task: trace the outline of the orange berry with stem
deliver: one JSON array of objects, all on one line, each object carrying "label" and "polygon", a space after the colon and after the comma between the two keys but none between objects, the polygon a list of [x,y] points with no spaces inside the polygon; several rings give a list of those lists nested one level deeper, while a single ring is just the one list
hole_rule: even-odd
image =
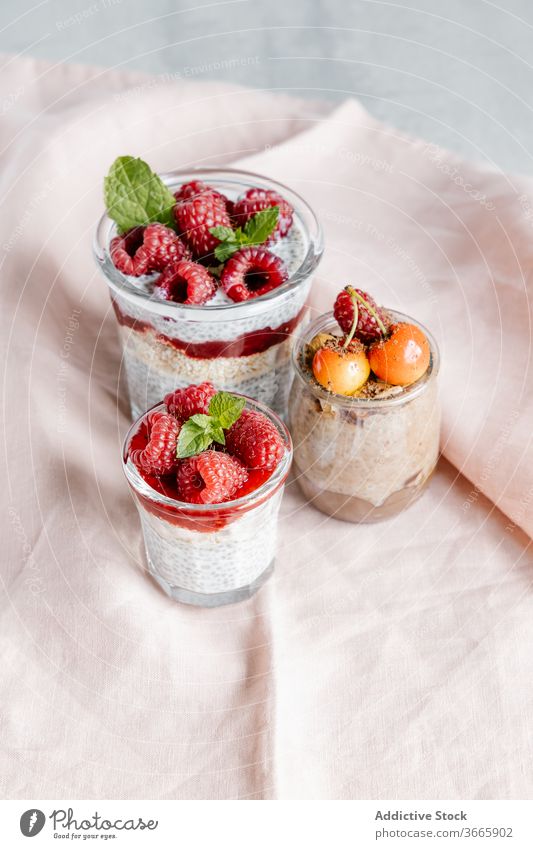
[{"label": "orange berry with stem", "polygon": [[353,342],[346,348],[339,345],[319,348],[314,355],[312,363],[313,374],[319,384],[333,393],[350,396],[363,386],[370,374],[370,366],[363,346],[357,342]]},{"label": "orange berry with stem", "polygon": [[415,325],[405,322],[400,322],[390,327],[388,337],[376,343],[370,347],[368,354],[370,366],[376,376],[387,383],[394,385],[406,386],[420,379],[426,371],[430,362],[430,347],[427,337],[420,328]]}]

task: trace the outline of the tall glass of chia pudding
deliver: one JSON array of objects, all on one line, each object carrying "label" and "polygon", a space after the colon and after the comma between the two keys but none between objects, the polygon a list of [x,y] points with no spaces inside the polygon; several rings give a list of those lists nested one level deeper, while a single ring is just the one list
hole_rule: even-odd
[{"label": "tall glass of chia pudding", "polygon": [[[96,259],[105,277],[119,328],[132,415],[134,419],[176,387],[211,381],[219,388],[253,397],[281,414],[285,414],[290,380],[290,355],[293,335],[301,330],[306,320],[306,302],[314,274],[323,250],[321,228],[314,213],[304,199],[287,187],[255,174],[231,169],[204,168],[192,171],[175,171],[159,176],[173,194],[179,193],[181,186],[205,183],[216,196],[223,196],[228,210],[252,189],[281,196],[292,207],[292,224],[285,237],[265,242],[265,249],[282,261],[286,281],[261,295],[261,273],[244,275],[253,296],[243,300],[233,300],[220,284],[205,303],[187,303],[185,284],[172,281],[173,289],[167,299],[161,299],[158,287],[159,272],[133,276],[120,270],[113,258],[113,247],[118,237],[117,225],[106,213],[99,222],[95,242]],[[218,262],[193,255],[187,258],[208,267]],[[135,239],[134,227],[124,245]]]}]

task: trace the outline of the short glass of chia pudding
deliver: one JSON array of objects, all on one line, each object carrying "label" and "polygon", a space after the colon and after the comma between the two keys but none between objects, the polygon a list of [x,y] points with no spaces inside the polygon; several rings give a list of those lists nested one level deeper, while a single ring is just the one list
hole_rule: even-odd
[{"label": "short glass of chia pudding", "polygon": [[[246,397],[241,418],[245,428],[256,427],[259,419],[258,439],[269,439],[267,459],[271,461],[268,468],[247,467],[223,448],[204,451],[195,457],[178,462],[178,473],[157,475],[144,468],[137,458],[155,429],[169,419],[168,405],[161,403],[148,410],[131,427],[123,444],[123,468],[140,516],[149,572],[165,592],[176,601],[197,606],[212,607],[239,602],[249,598],[263,585],[273,572],[277,543],[278,516],[284,488],[292,460],[292,441],[288,430],[280,418],[263,404]],[[204,477],[216,486],[223,472],[217,471],[217,460],[238,465],[246,478],[237,482],[230,498],[220,503],[191,503],[183,498],[201,499],[194,492],[194,486],[205,485],[198,475],[198,457],[215,464],[215,473]],[[184,468],[188,462],[196,470],[193,475],[179,473],[180,462]],[[156,449],[162,445],[160,432],[155,438]],[[190,486],[185,495],[184,485]],[[228,446],[231,438],[228,431]]]},{"label": "short glass of chia pudding", "polygon": [[314,376],[309,353],[313,340],[334,339],[339,327],[332,313],[324,314],[308,327],[294,347],[293,358],[295,377],[289,401],[289,423],[294,444],[294,474],[308,501],[323,513],[348,522],[369,523],[393,517],[411,505],[423,492],[436,466],[439,455],[440,409],[438,394],[439,351],[436,342],[427,329],[411,318],[396,311],[388,310],[387,317],[396,326],[415,327],[425,338],[429,350],[428,365],[423,375],[409,385],[391,385],[371,372],[359,391],[349,396],[330,391],[319,384]]},{"label": "short glass of chia pudding", "polygon": [[306,303],[314,274],[323,252],[322,233],[316,216],[304,199],[287,187],[253,173],[229,169],[204,168],[191,171],[179,170],[159,176],[172,193],[193,181],[202,181],[221,194],[232,204],[252,187],[281,195],[293,209],[293,222],[286,236],[267,244],[268,250],[282,259],[287,271],[287,281],[266,293],[240,301],[231,300],[221,286],[208,302],[198,305],[160,299],[154,295],[154,285],[157,275],[129,276],[118,269],[111,258],[110,244],[118,232],[114,222],[106,213],[98,224],[95,241],[95,253],[98,264],[106,279],[120,334],[132,415],[134,419],[176,387],[211,381],[219,388],[253,397],[281,414],[285,415],[290,381],[290,361],[292,337],[306,322]]}]

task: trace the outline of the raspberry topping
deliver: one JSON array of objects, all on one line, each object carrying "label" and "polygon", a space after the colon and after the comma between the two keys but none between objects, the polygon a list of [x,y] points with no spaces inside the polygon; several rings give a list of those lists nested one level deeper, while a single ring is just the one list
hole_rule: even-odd
[{"label": "raspberry topping", "polygon": [[284,237],[288,234],[293,222],[293,208],[284,198],[274,191],[257,188],[251,188],[234,204],[234,215],[237,222],[240,226],[244,226],[249,219],[258,212],[273,206],[279,206],[279,212],[277,224],[273,234],[269,237],[267,244],[273,241],[277,238]]},{"label": "raspberry topping", "polygon": [[275,425],[259,412],[245,409],[237,420],[226,433],[226,448],[228,452],[236,456],[246,466],[250,469],[262,469],[273,470],[282,458],[284,451],[284,443]]},{"label": "raspberry topping", "polygon": [[178,237],[174,231],[160,223],[154,223],[144,227],[134,227],[125,234],[113,238],[110,244],[110,256],[116,268],[126,275],[139,276],[156,271],[162,271],[171,262],[190,257],[190,253],[187,247]]},{"label": "raspberry topping", "polygon": [[179,303],[201,305],[210,300],[216,292],[217,285],[214,277],[201,265],[191,261],[184,260],[179,262],[169,264],[154,285],[154,294],[159,298]]},{"label": "raspberry topping", "polygon": [[184,184],[173,194],[178,203],[189,200],[205,192],[209,192],[214,196],[220,200],[222,204],[226,207],[229,213],[232,214],[233,208],[233,202],[229,200],[226,196],[199,180],[195,180]]},{"label": "raspberry topping", "polygon": [[174,471],[177,466],[177,442],[181,426],[179,422],[171,415],[161,412],[154,412],[147,417],[148,443],[144,449],[138,449],[131,452],[132,462],[143,472],[150,474],[163,475]]},{"label": "raspberry topping", "polygon": [[170,414],[174,416],[181,422],[185,421],[195,414],[208,414],[209,410],[209,402],[216,392],[214,386],[209,382],[204,382],[197,385],[191,385],[186,388],[176,390],[165,397],[164,402]]},{"label": "raspberry topping", "polygon": [[288,278],[288,273],[285,265],[279,257],[262,247],[246,247],[233,254],[226,264],[221,275],[221,283],[227,295],[234,301],[242,301],[265,294],[285,283]]},{"label": "raspberry topping", "polygon": [[238,489],[245,484],[248,478],[247,470],[243,467],[239,461],[222,452],[211,450],[206,450],[200,454],[181,461],[177,473],[177,480],[178,492],[182,500],[192,503],[204,503],[208,504],[219,503],[229,500]]},{"label": "raspberry topping", "polygon": [[219,244],[219,240],[210,233],[210,228],[218,226],[231,227],[231,219],[226,207],[225,199],[217,192],[207,189],[199,194],[193,194],[190,198],[177,203],[174,209],[174,213],[178,226],[179,231],[183,234],[183,238],[191,250],[195,258],[204,258],[213,252],[215,247]]},{"label": "raspberry topping", "polygon": [[389,323],[388,317],[385,311],[377,305],[374,299],[364,291],[347,286],[337,297],[334,306],[334,316],[344,333],[350,335],[354,321],[356,305],[358,312],[358,318],[355,330],[352,335],[364,343],[368,344],[383,338],[386,334]]}]

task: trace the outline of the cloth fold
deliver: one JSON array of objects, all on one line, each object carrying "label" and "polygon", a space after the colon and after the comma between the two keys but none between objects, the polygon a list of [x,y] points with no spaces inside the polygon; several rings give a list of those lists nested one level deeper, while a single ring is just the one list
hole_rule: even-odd
[{"label": "cloth fold", "polygon": [[[354,100],[339,107],[215,83],[167,83],[156,78],[5,57],[2,76],[0,258],[2,267],[6,510],[1,518],[4,546],[1,646],[3,700],[1,794],[14,798],[529,798],[532,745],[528,719],[533,705],[531,645],[533,634],[532,566],[529,548],[533,524],[532,408],[530,350],[533,195],[531,179],[481,168],[376,121]],[[443,459],[425,497],[404,514],[382,525],[356,527],[327,518],[307,505],[291,484],[282,505],[279,554],[275,576],[252,601],[222,610],[197,610],[174,604],[145,575],[139,522],[120,468],[120,444],[129,424],[114,317],[90,254],[92,232],[100,214],[102,177],[116,154],[142,155],[159,171],[192,164],[231,163],[266,173],[304,194],[323,220],[327,247],[312,296],[312,310],[324,311],[345,282],[356,282],[385,304],[421,319],[438,338],[442,357]]]}]

